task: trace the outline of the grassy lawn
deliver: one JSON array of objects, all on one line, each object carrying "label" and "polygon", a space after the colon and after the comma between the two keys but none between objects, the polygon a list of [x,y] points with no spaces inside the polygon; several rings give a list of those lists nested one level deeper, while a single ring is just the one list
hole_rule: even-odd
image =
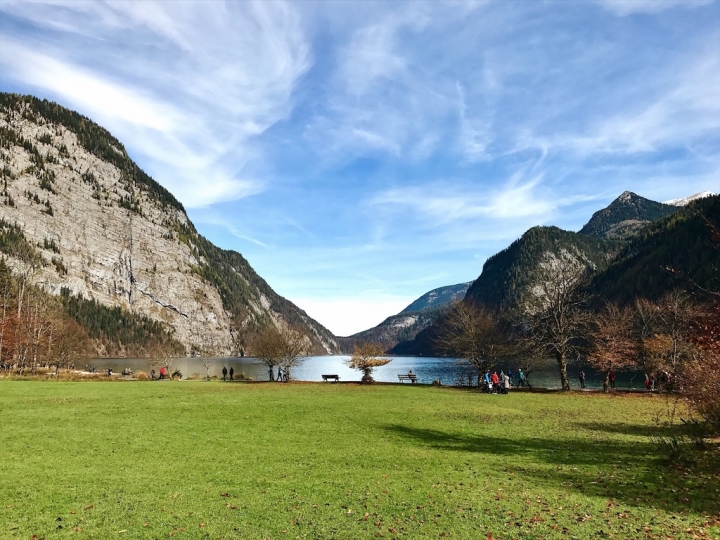
[{"label": "grassy lawn", "polygon": [[465,391],[406,385],[254,384],[209,382],[131,382],[127,383],[0,381],[0,538],[272,538],[516,538],[720,538],[720,466],[709,458],[690,469],[669,466],[653,437],[666,434],[652,420],[665,401],[659,397],[541,394],[482,395]]}]

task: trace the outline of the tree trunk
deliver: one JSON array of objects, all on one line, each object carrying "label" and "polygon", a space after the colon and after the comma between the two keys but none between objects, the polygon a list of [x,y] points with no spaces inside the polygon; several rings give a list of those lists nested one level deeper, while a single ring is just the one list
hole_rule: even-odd
[{"label": "tree trunk", "polygon": [[558,363],[560,375],[562,390],[566,391],[570,389],[569,381],[567,371],[567,361],[563,353],[557,352],[556,355],[556,359]]},{"label": "tree trunk", "polygon": [[605,376],[603,385],[603,389],[605,393],[608,393],[609,389],[610,370],[609,369],[605,372]]}]

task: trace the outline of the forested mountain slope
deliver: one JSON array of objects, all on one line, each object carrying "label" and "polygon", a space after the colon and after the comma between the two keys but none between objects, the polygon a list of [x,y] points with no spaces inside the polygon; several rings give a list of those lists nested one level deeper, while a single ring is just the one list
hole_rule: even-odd
[{"label": "forested mountain slope", "polygon": [[712,227],[720,231],[720,196],[710,196],[693,201],[668,217],[652,224],[637,235],[619,252],[614,262],[596,276],[593,285],[593,292],[600,301],[605,299],[628,303],[636,296],[656,300],[671,288],[679,287],[702,296],[701,288],[720,290],[720,250],[712,240]]},{"label": "forested mountain slope", "polygon": [[578,233],[601,238],[623,237],[634,234],[647,223],[655,221],[676,212],[678,207],[657,202],[647,199],[629,191],[625,191],[607,207],[594,213],[592,217]]},{"label": "forested mountain slope", "polygon": [[466,292],[465,300],[499,309],[512,309],[516,307],[526,287],[530,286],[531,274],[546,253],[557,254],[564,250],[593,270],[602,269],[608,265],[621,245],[617,242],[563,230],[556,227],[533,227],[507,248],[489,258],[483,266],[482,272]]},{"label": "forested mountain slope", "polygon": [[[626,303],[637,297],[656,299],[673,288],[683,288],[702,297],[702,288],[720,290],[720,251],[712,240],[712,227],[720,231],[720,196],[710,196],[696,200],[682,208],[674,207],[669,211],[660,204],[626,192],[610,205],[612,212],[596,213],[583,230],[597,233],[589,234],[568,232],[554,227],[534,227],[507,248],[487,260],[481,274],[468,290],[464,300],[497,309],[511,311],[518,307],[524,293],[532,284],[533,272],[546,253],[555,254],[565,251],[584,263],[595,274],[589,291],[596,307],[608,300]],[[440,354],[434,343],[438,330],[436,323],[419,332],[415,339],[397,345],[390,351],[396,354]],[[625,235],[618,237],[605,234],[630,214],[616,210],[626,204],[642,210],[631,215],[643,218],[642,227],[628,227]],[[603,216],[604,221],[595,218]]]},{"label": "forested mountain slope", "polygon": [[[163,324],[185,348],[229,355],[242,349],[251,354],[253,336],[267,324],[292,326],[307,336],[313,353],[333,353],[339,348],[331,333],[290,302],[276,294],[239,253],[219,249],[199,234],[176,198],[135,165],[120,142],[107,131],[82,115],[50,102],[29,96],[0,93],[0,159],[2,190],[0,197],[0,247],[14,273],[30,271],[34,281],[50,294],[79,297]],[[16,247],[24,242],[38,254],[29,259]]]},{"label": "forested mountain slope", "polygon": [[428,309],[432,309],[445,306],[454,301],[459,301],[463,299],[468,289],[472,282],[464,283],[436,288],[423,295],[400,312],[401,313],[407,313],[416,312]]}]

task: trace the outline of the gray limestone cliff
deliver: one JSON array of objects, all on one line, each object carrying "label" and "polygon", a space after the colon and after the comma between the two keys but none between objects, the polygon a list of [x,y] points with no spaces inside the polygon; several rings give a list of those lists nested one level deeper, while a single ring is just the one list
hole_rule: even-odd
[{"label": "gray limestone cliff", "polygon": [[[292,303],[276,294],[239,253],[218,249],[196,231],[179,202],[131,161],[121,144],[105,130],[79,114],[44,100],[11,94],[0,94],[0,164],[1,172],[0,219],[20,227],[26,239],[41,253],[46,263],[35,270],[34,281],[51,294],[59,295],[62,287],[107,306],[117,306],[166,324],[188,351],[200,350],[233,355],[242,349],[252,354],[252,336],[267,324],[293,327],[307,335],[313,354],[333,353],[339,349],[333,335]],[[9,266],[18,269],[23,262],[5,254]]]}]

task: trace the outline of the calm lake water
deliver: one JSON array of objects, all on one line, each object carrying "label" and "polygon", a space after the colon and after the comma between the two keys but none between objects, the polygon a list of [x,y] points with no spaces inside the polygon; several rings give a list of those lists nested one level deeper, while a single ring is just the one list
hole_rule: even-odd
[{"label": "calm lake water", "polygon": [[[470,376],[477,385],[476,371],[466,363],[450,358],[420,357],[392,357],[392,361],[385,366],[376,369],[373,374],[376,381],[385,382],[398,382],[397,374],[407,374],[409,370],[416,374],[420,383],[430,384],[433,380],[440,379],[443,385],[467,384]],[[321,375],[326,374],[338,375],[341,381],[359,381],[362,373],[348,368],[344,363],[350,356],[314,356],[301,359],[297,366],[293,367],[291,375],[294,380],[307,381],[322,381]],[[268,380],[267,368],[252,358],[213,358],[209,375],[221,376],[222,367],[233,367],[236,375],[242,373],[257,380]],[[87,363],[101,371],[112,368],[115,373],[119,373],[125,368],[131,368],[134,372],[143,371],[149,372],[154,367],[157,373],[160,369],[148,359],[96,359]],[[530,381],[533,386],[549,388],[560,388],[558,365],[550,359],[530,376]],[[205,376],[205,367],[201,358],[180,358],[173,360],[171,370],[178,370],[186,377],[193,375]],[[637,372],[618,372],[616,386],[620,388],[644,388],[644,374]],[[583,366],[586,376],[586,385],[590,388],[602,388],[603,376],[589,367]],[[581,366],[569,365],[568,370],[571,387],[575,388],[579,387],[578,376]],[[517,383],[517,368],[509,363],[498,367],[498,374],[500,369],[512,369]]]}]

